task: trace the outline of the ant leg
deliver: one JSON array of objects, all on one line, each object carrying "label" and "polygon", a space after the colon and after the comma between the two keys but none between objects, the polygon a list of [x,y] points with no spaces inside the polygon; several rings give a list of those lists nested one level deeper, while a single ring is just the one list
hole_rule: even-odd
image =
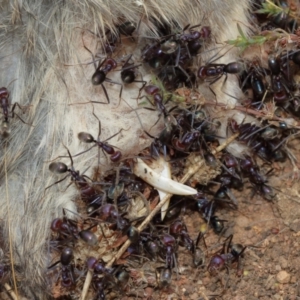
[{"label": "ant leg", "polygon": [[124,129],[123,128],[121,129],[116,133],[110,137],[108,138],[104,141],[102,142],[105,142],[111,139],[121,133]]},{"label": "ant leg", "polygon": [[16,113],[14,111],[17,106],[20,110],[24,111],[23,110],[23,108],[19,103],[15,102],[12,107],[11,112],[11,118],[13,118],[15,116],[23,123],[32,127],[34,127],[33,125],[26,122]]},{"label": "ant leg", "polygon": [[121,85],[119,96],[119,102],[116,108],[119,107],[119,106],[121,102],[121,98],[123,89],[123,85]]},{"label": "ant leg", "polygon": [[23,123],[32,127],[36,127],[35,126],[24,121],[18,114],[15,113],[11,115],[13,116],[11,117],[15,116]]},{"label": "ant leg", "polygon": [[[118,82],[116,82],[108,78],[105,78],[105,81],[111,83],[116,84],[121,86],[120,91],[119,95],[120,94],[121,94],[123,86],[124,85]],[[110,102],[107,92],[104,86],[101,84],[104,90],[105,89],[105,91],[104,91],[107,99],[109,104]]]},{"label": "ant leg", "polygon": [[225,251],[225,245],[226,241],[229,241],[227,245],[227,247],[226,252],[222,252],[225,253],[229,253],[229,249],[232,242],[233,236],[233,234],[229,235],[225,240],[223,246],[223,251]]},{"label": "ant leg", "polygon": [[69,176],[71,176],[69,174],[67,175],[62,179],[55,182],[49,186],[45,188],[44,192],[48,189],[50,188],[54,185],[59,183],[63,181]]},{"label": "ant leg", "polygon": [[[108,104],[110,103],[110,100],[106,89],[104,85],[102,83],[101,86],[103,90],[105,95],[108,102],[109,103],[105,103]],[[100,103],[102,103],[101,101]]]},{"label": "ant leg", "polygon": [[[145,95],[141,97],[138,99],[146,98],[151,105],[154,106],[156,105],[150,100],[148,96]],[[144,107],[146,108],[144,109],[148,109],[149,108]],[[153,109],[150,109],[148,110],[152,110]],[[155,110],[154,108],[153,111],[154,110]]]},{"label": "ant leg", "polygon": [[189,28],[190,29],[194,28],[198,26],[200,26],[200,24],[198,25],[196,25],[192,27],[190,27],[190,24],[187,24],[182,30],[183,32]]},{"label": "ant leg", "polygon": [[103,61],[97,65],[99,66],[97,68],[96,64],[96,60],[94,55],[91,50],[86,47],[83,40],[83,36],[82,35],[82,40],[84,48],[91,54],[93,61],[94,66],[96,71],[100,69],[104,63],[105,61],[105,59],[103,59]]},{"label": "ant leg", "polygon": [[69,159],[70,157],[71,164],[71,168],[74,169],[72,156],[68,148],[63,144],[63,145],[66,149],[68,153]]},{"label": "ant leg", "polygon": [[[161,114],[160,114],[157,120],[154,124],[154,125],[151,126],[150,130],[151,132],[151,130],[159,121],[161,117]],[[144,108],[147,109],[149,108]]]},{"label": "ant leg", "polygon": [[141,92],[144,88],[146,86],[147,82],[143,80],[136,80],[132,82],[139,83],[143,83],[142,87],[139,89],[139,90],[138,99],[139,97]]},{"label": "ant leg", "polygon": [[22,109],[23,114],[24,113],[23,109],[25,108],[26,110],[28,106],[32,106],[30,105],[26,106],[22,106],[17,102],[15,102],[12,107],[11,112],[13,116],[15,108],[16,107],[18,107],[21,111]]},{"label": "ant leg", "polygon": [[[98,144],[94,144],[94,145],[86,150],[76,154],[77,155],[73,155],[73,157],[76,157],[81,155],[89,151],[97,145]],[[59,156],[62,157],[66,157],[64,156]]]}]

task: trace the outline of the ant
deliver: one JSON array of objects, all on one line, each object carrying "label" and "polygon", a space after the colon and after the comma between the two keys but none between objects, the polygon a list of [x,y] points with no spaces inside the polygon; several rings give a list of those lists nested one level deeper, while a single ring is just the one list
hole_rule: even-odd
[{"label": "ant", "polygon": [[113,83],[118,85],[122,85],[120,83],[113,81],[105,76],[110,72],[117,67],[117,63],[114,59],[110,58],[105,58],[100,64],[100,61],[97,67],[96,64],[94,54],[83,44],[85,49],[92,55],[93,63],[95,68],[95,72],[92,76],[92,84],[95,85],[101,85],[102,88],[104,92],[105,96],[107,100],[107,103],[103,102],[93,101],[90,102],[94,103],[109,104],[110,100],[106,89],[104,85],[102,84],[105,82]]},{"label": "ant", "polygon": [[15,102],[12,106],[10,110],[9,112],[9,110],[11,103],[9,103],[9,93],[7,88],[6,87],[2,87],[1,89],[0,87],[0,104],[4,118],[1,131],[3,136],[6,137],[9,135],[9,118],[14,118],[14,116],[19,117],[17,118],[25,124],[28,124],[17,114],[14,112],[16,107],[20,108],[21,110],[23,109],[19,103]]},{"label": "ant", "polygon": [[176,267],[176,258],[175,254],[176,250],[177,247],[175,238],[171,235],[169,234],[165,234],[160,237],[160,241],[162,246],[163,253],[160,253],[164,255],[165,255],[166,263],[166,268],[170,268],[171,270],[175,265]]},{"label": "ant", "polygon": [[118,132],[110,137],[104,141],[100,141],[101,129],[101,123],[98,117],[97,117],[94,112],[93,114],[98,120],[99,131],[98,132],[98,137],[96,141],[93,136],[91,134],[84,132],[80,132],[78,135],[79,140],[86,143],[94,143],[94,145],[88,149],[73,156],[75,157],[87,152],[88,151],[92,149],[93,147],[97,146],[102,149],[102,151],[110,156],[110,160],[113,162],[118,162],[120,161],[122,157],[122,153],[119,151],[115,151],[113,146],[110,145],[106,142],[111,139],[120,133],[123,129],[122,129]]},{"label": "ant", "polygon": [[[140,95],[140,91],[144,88],[147,83],[146,81],[142,80],[136,80],[136,68],[137,68],[142,65],[134,65],[134,63],[129,63],[129,62],[132,57],[132,53],[125,62],[122,68],[121,73],[121,79],[124,84],[130,84],[134,82],[139,83],[143,83],[142,87],[140,89],[139,93]],[[123,86],[122,85],[120,92],[119,98],[121,99],[122,92],[123,88]]]},{"label": "ant", "polygon": [[77,239],[79,238],[79,233],[77,225],[77,222],[67,218],[65,214],[65,210],[63,208],[63,214],[64,214],[63,218],[56,218],[51,222],[51,226],[50,227],[52,231],[56,232],[62,237],[70,235]]},{"label": "ant", "polygon": [[214,84],[216,82],[224,75],[225,75],[225,79],[223,83],[223,86],[226,82],[228,77],[228,74],[238,74],[243,71],[243,67],[241,63],[237,62],[230,62],[232,63],[224,64],[214,64],[210,63],[204,66],[200,66],[199,70],[198,68],[197,76],[201,79],[205,81],[209,82],[209,88],[212,93],[216,98],[216,93],[214,92],[210,86]]},{"label": "ant", "polygon": [[[170,226],[170,234],[172,235],[176,238],[180,237],[179,245],[184,246],[193,254],[193,262],[196,267],[204,263],[204,258],[203,252],[198,246],[199,243],[202,238],[204,238],[203,234],[200,231],[197,237],[196,242],[194,242],[188,234],[186,225],[181,221],[179,220],[175,220]],[[205,242],[204,240],[204,244],[206,245]]]},{"label": "ant", "polygon": [[224,222],[228,222],[225,220],[219,219],[218,217],[214,215],[216,210],[215,201],[210,201],[208,200],[203,192],[199,192],[193,197],[196,201],[196,205],[198,212],[202,214],[203,219],[209,224],[210,224],[216,234],[221,234],[224,230]]},{"label": "ant", "polygon": [[175,220],[170,226],[169,231],[170,229],[170,234],[176,238],[178,238],[179,236],[180,240],[179,245],[181,246],[185,246],[188,250],[193,252],[195,249],[194,241],[191,238],[188,233],[186,225],[180,220]]},{"label": "ant", "polygon": [[[197,55],[198,52],[202,46],[202,41],[199,39],[203,38],[206,39],[210,37],[211,31],[210,27],[206,26],[202,27],[200,31],[196,31],[191,29],[198,27],[201,24],[190,27],[189,23],[183,30],[182,34],[178,35],[177,39],[182,43],[183,43],[188,51],[188,55],[189,57]],[[185,34],[185,32],[188,28],[189,32]]]},{"label": "ant", "polygon": [[174,138],[172,142],[172,143],[176,150],[184,152],[188,152],[192,145],[199,142],[200,135],[201,135],[199,131],[195,130],[196,131],[186,132],[180,139],[178,138]]},{"label": "ant", "polygon": [[122,216],[126,213],[120,214],[119,214],[115,206],[112,204],[107,203],[103,205],[97,210],[100,220],[111,223],[115,223],[117,227],[117,229],[123,232],[126,232],[130,227],[130,223],[128,219]]},{"label": "ant", "polygon": [[[253,161],[250,156],[246,155],[245,154],[245,159],[241,159],[240,164],[241,169],[244,174],[249,177],[251,184],[257,186],[259,189],[259,191],[263,196],[266,200],[272,201],[273,200],[275,196],[274,192],[272,188],[266,184],[267,180],[259,173],[259,168]],[[266,175],[272,171],[272,169],[271,169]]]},{"label": "ant", "polygon": [[268,90],[265,85],[265,78],[267,74],[266,70],[259,66],[257,66],[253,63],[249,70],[243,72],[240,77],[242,81],[241,84],[241,88],[245,94],[246,90],[251,88],[253,92],[253,96],[255,103],[250,103],[253,105],[259,104],[258,109],[261,107],[264,99]]},{"label": "ant", "polygon": [[209,78],[209,82],[211,86],[212,85],[224,75],[226,76],[224,83],[226,82],[228,73],[229,74],[236,74],[240,73],[243,69],[243,67],[241,63],[237,62],[230,62],[232,63],[224,64],[211,64],[211,63],[205,66],[201,66],[199,69],[197,74],[199,78],[204,80],[208,78]]},{"label": "ant", "polygon": [[69,288],[76,284],[75,283],[74,267],[72,263],[72,261],[74,257],[73,251],[70,247],[65,247],[62,251],[60,258],[61,259],[49,267],[47,268],[50,269],[59,263],[61,263],[61,285],[64,287]]},{"label": "ant", "polygon": [[[125,267],[120,266],[115,269],[107,269],[104,262],[101,258],[99,261],[93,257],[89,257],[87,260],[87,265],[89,269],[93,270],[95,274],[93,278],[93,286],[97,294],[95,299],[105,299],[105,295],[104,290],[108,287],[108,283],[109,284],[117,289],[121,292],[120,287],[119,289],[118,283],[122,288],[126,285],[129,278],[129,273],[123,268]],[[102,278],[98,277],[98,275],[102,275]],[[113,276],[116,276],[116,281],[115,279]]]},{"label": "ant", "polygon": [[[223,246],[220,252],[220,254],[216,254],[212,257],[208,266],[208,271],[213,275],[215,275],[221,270],[225,267],[228,272],[228,265],[233,263],[238,261],[237,270],[240,271],[240,259],[245,250],[246,250],[247,246],[244,246],[244,247],[240,244],[232,244],[233,235],[230,235],[229,237],[225,239]],[[227,243],[227,248],[226,246]]]},{"label": "ant", "polygon": [[63,218],[56,218],[51,222],[51,226],[50,227],[52,231],[57,232],[59,236],[57,237],[64,239],[64,237],[68,237],[69,235],[78,240],[79,238],[89,245],[92,246],[96,245],[98,242],[98,240],[94,233],[90,230],[91,228],[96,226],[97,225],[93,225],[87,229],[79,231],[77,222],[66,217],[65,209],[63,209]]},{"label": "ant", "polygon": [[156,276],[157,284],[159,288],[164,288],[170,285],[172,280],[172,271],[170,268],[160,267],[156,269]]},{"label": "ant", "polygon": [[[169,110],[167,110],[163,102],[164,99],[160,92],[160,88],[154,85],[149,85],[144,88],[144,89],[147,94],[153,97],[153,99],[154,103],[152,103],[150,99],[146,96],[147,100],[154,106],[156,106],[157,110],[164,116],[165,122],[166,127],[170,129],[175,125],[176,127],[177,123],[175,119],[175,118],[170,115],[170,112],[177,108],[177,106],[175,106]],[[167,99],[166,103],[171,99],[172,95],[169,95],[171,96]],[[150,108],[145,108],[151,110],[153,110]],[[153,126],[157,123],[159,119],[158,119],[156,123]]]},{"label": "ant", "polygon": [[161,132],[158,137],[155,137],[151,135],[146,131],[144,131],[149,137],[153,139],[153,141],[150,145],[150,154],[152,158],[157,159],[160,157],[160,153],[161,149],[165,158],[167,155],[167,146],[170,146],[171,142],[171,139],[175,129],[175,126],[166,126]]},{"label": "ant", "polygon": [[61,162],[53,162],[49,165],[49,169],[51,172],[59,174],[68,173],[65,177],[59,180],[44,189],[46,190],[53,186],[54,185],[63,181],[68,177],[71,176],[71,183],[75,182],[76,187],[80,190],[81,197],[83,201],[90,203],[94,202],[95,201],[100,197],[98,191],[87,182],[86,178],[90,178],[85,175],[80,175],[80,172],[75,170],[73,164],[73,160],[71,154],[67,148],[67,151],[71,162],[71,166],[70,168],[65,164]]}]

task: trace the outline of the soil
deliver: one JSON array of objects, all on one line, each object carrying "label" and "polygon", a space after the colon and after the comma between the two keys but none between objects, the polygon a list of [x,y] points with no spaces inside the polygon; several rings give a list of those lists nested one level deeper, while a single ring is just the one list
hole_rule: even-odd
[{"label": "soil", "polygon": [[[300,299],[299,275],[300,227],[299,188],[298,179],[292,179],[293,173],[288,163],[274,165],[273,175],[269,180],[273,187],[276,187],[277,194],[275,201],[269,202],[257,195],[251,198],[252,190],[246,189],[239,193],[234,192],[239,204],[238,210],[220,210],[218,216],[222,219],[226,219],[228,228],[222,236],[218,236],[210,229],[205,236],[207,247],[201,246],[204,250],[206,259],[203,266],[196,268],[192,267],[192,258],[189,252],[181,247],[178,252],[178,275],[174,269],[172,276],[172,282],[168,288],[159,290],[148,287],[143,289],[141,283],[139,288],[138,282],[132,279],[127,291],[131,291],[132,297],[123,297],[119,299],[135,299],[133,294],[142,299],[217,299],[253,300],[258,299]],[[221,271],[217,275],[213,276],[207,271],[207,267],[213,254],[222,248],[224,239],[233,233],[233,243],[238,243],[247,247],[241,260],[241,265],[238,272],[236,263]],[[186,224],[191,237],[196,237],[201,227],[205,225],[198,213],[189,211],[181,217]],[[154,269],[153,262],[151,267],[144,265],[142,270],[145,275],[147,268]],[[152,285],[154,279],[150,276],[146,278]],[[137,270],[132,270],[132,275],[136,275]]]}]

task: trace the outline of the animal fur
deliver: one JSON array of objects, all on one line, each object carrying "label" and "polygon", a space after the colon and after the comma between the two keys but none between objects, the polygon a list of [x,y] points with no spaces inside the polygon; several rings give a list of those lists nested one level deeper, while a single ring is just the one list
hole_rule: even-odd
[{"label": "animal fur", "polygon": [[[110,99],[111,104],[77,104],[82,102],[95,101],[107,102],[100,86],[92,86],[90,79],[94,71],[90,53],[84,49],[83,44],[96,54],[99,49],[99,39],[87,30],[97,32],[99,36],[104,36],[106,29],[114,30],[120,20],[128,20],[137,23],[141,22],[139,35],[149,35],[150,17],[169,22],[175,20],[183,27],[188,24],[195,25],[201,22],[211,27],[213,40],[219,42],[209,44],[206,50],[215,49],[202,54],[199,64],[205,64],[220,48],[220,43],[238,37],[237,22],[247,32],[249,0],[103,0],[62,1],[34,0],[15,1],[1,0],[1,18],[0,39],[1,61],[0,84],[10,90],[10,101],[27,107],[25,114],[16,108],[16,112],[27,124],[22,123],[18,118],[9,119],[12,134],[0,145],[1,160],[0,177],[1,183],[0,216],[5,244],[11,239],[14,263],[18,268],[21,277],[19,293],[30,299],[47,299],[49,292],[45,275],[45,271],[50,262],[48,247],[51,219],[62,215],[62,207],[77,212],[73,200],[78,192],[73,186],[64,191],[70,179],[45,191],[45,188],[62,177],[51,174],[48,169],[49,162],[58,156],[67,154],[63,144],[74,154],[87,148],[78,141],[77,134],[81,131],[86,131],[96,137],[98,133],[98,125],[92,111],[101,119],[102,127],[101,139],[104,140],[123,128],[123,132],[114,138],[110,142],[122,149],[124,156],[136,154],[152,141],[145,137],[134,111],[140,85],[136,84],[124,89],[122,97],[131,107],[122,100],[118,107],[119,86],[105,83]],[[222,80],[213,86],[219,102],[227,103],[231,106],[237,101],[225,93],[241,97],[241,92],[237,86],[235,76],[229,76],[226,86],[222,86]],[[93,168],[97,163],[97,150],[93,149],[85,154],[74,159],[75,169],[83,171],[88,167],[87,175],[91,175]],[[156,121],[158,114],[144,110],[137,110],[147,131]],[[237,60],[236,50],[231,50],[217,61],[226,63]],[[113,80],[120,81],[119,73],[114,71]],[[135,49],[134,58],[139,59],[140,49]],[[101,164],[106,165],[106,160],[101,154]],[[60,159],[69,165],[69,159]],[[152,76],[144,76],[148,81]],[[222,135],[226,136],[224,126]],[[4,252],[10,253],[6,246]]]}]

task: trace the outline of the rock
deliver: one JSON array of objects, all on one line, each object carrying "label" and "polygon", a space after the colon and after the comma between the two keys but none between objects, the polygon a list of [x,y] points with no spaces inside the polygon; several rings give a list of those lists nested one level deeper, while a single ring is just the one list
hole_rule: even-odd
[{"label": "rock", "polygon": [[275,268],[276,271],[280,271],[281,270],[281,266],[280,265],[276,265]]},{"label": "rock", "polygon": [[276,276],[276,280],[280,283],[284,284],[285,283],[289,283],[291,275],[290,277],[290,274],[283,270],[279,272]]},{"label": "rock", "polygon": [[279,257],[278,261],[282,269],[284,269],[288,267],[288,261],[284,258],[286,257],[280,256],[282,257]]}]

